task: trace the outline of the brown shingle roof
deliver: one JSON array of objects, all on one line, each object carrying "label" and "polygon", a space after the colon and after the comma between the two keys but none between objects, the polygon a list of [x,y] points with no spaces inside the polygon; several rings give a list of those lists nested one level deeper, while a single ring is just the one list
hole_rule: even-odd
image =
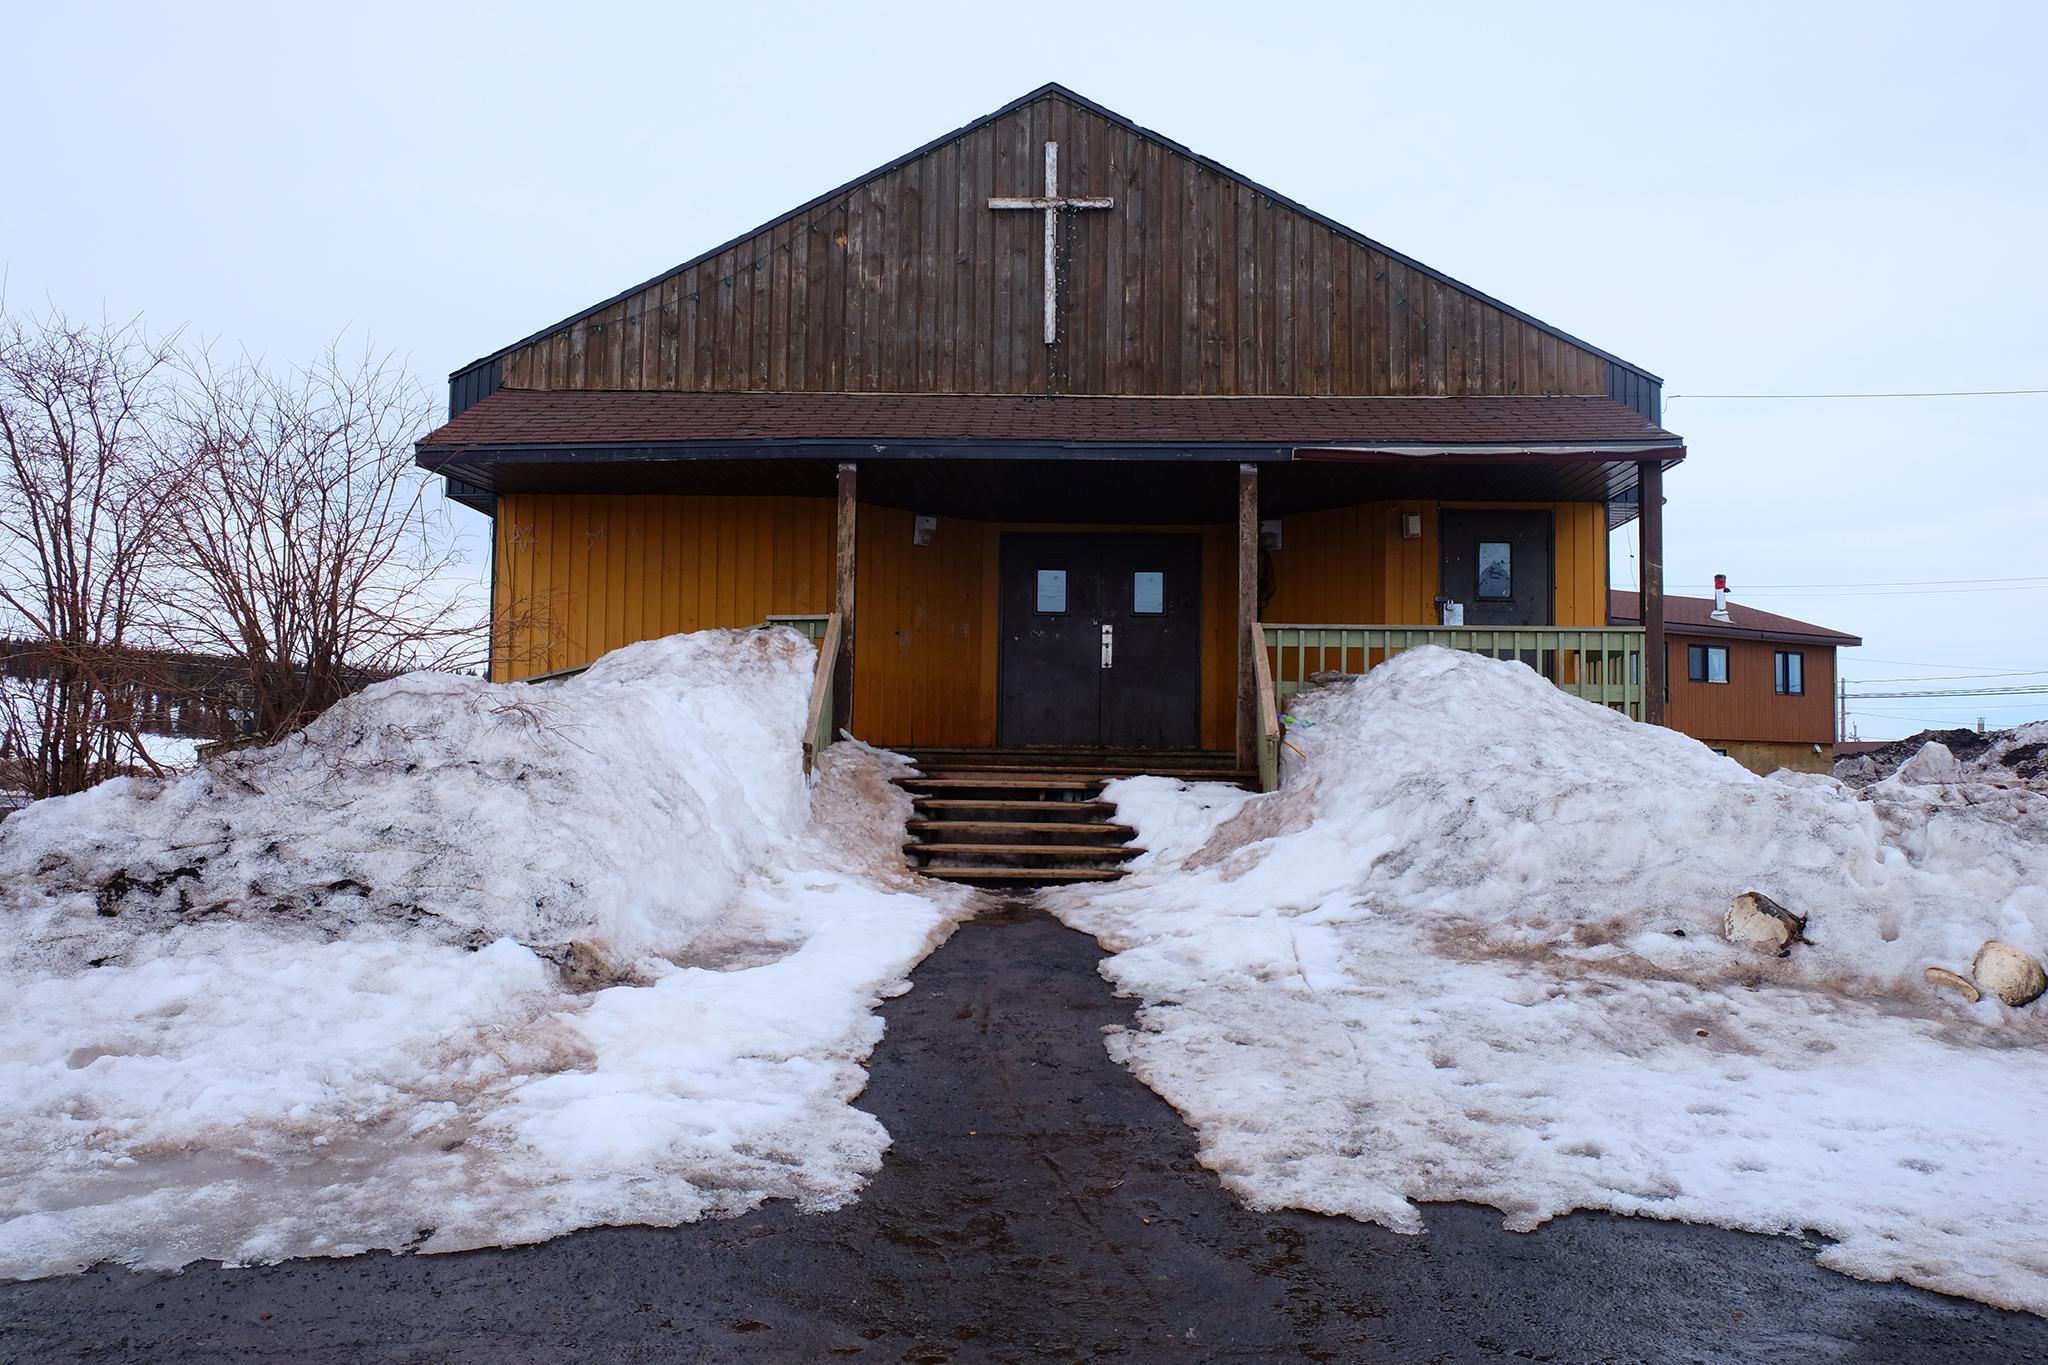
[{"label": "brown shingle roof", "polygon": [[[1730,623],[1712,620],[1713,601],[1709,599],[1667,595],[1664,599],[1667,632],[1675,634],[1721,634],[1770,639],[1775,638],[1848,647],[1861,646],[1862,638],[1729,601]],[[1610,592],[1610,620],[1632,624],[1641,620],[1638,592],[1617,590]]]},{"label": "brown shingle roof", "polygon": [[1597,396],[1517,397],[1161,397],[499,390],[418,442],[421,451],[448,452],[490,447],[648,445],[833,440],[868,441],[969,441],[1128,444],[1405,445],[1557,445],[1636,442],[1677,447],[1680,439],[1613,399]]}]

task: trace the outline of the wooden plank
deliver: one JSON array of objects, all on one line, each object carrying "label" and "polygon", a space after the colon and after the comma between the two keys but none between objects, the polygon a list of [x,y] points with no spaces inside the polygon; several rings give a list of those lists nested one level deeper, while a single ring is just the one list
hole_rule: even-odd
[{"label": "wooden plank", "polygon": [[[998,855],[1008,856],[1025,855],[1081,861],[1129,859],[1141,855],[1146,849],[1129,845],[1057,844],[933,843],[911,842],[904,845],[904,851],[926,856],[956,857]],[[1016,824],[1013,829],[1036,828]]]},{"label": "wooden plank", "polygon": [[1012,777],[991,776],[985,777],[929,778],[906,777],[894,779],[895,784],[907,790],[953,792],[964,790],[1019,790],[1086,791],[1098,788],[1110,779],[1102,777]]},{"label": "wooden plank", "polygon": [[920,875],[936,880],[959,881],[1025,881],[1053,883],[1083,881],[1111,881],[1120,879],[1126,874],[1119,869],[962,867],[920,868]]},{"label": "wooden plank", "polygon": [[913,796],[913,804],[922,811],[993,810],[1070,814],[1083,814],[1089,812],[1113,813],[1116,809],[1115,803],[1106,801],[1073,801],[1045,799],[985,798]]},{"label": "wooden plank", "polygon": [[910,820],[905,825],[911,832],[936,834],[955,833],[1018,833],[1027,830],[1034,833],[1100,835],[1127,838],[1135,834],[1135,826],[1105,822],[1033,821],[1012,819],[1005,820]]},{"label": "wooden plank", "polygon": [[835,664],[833,734],[852,727],[853,718],[856,617],[857,466],[850,461],[838,465],[835,519],[835,566],[833,612],[841,621],[841,644]]}]

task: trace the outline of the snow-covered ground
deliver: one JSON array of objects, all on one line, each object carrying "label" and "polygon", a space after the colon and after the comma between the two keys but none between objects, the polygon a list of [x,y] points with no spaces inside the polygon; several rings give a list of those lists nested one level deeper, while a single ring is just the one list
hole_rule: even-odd
[{"label": "snow-covered ground", "polygon": [[[1859,794],[1821,776],[1757,777],[1684,737],[1572,699],[1520,666],[1429,648],[1299,700],[1288,784],[1271,796],[1145,777],[1109,790],[1149,851],[1124,883],[1052,893],[1054,912],[1114,950],[1104,975],[1143,1001],[1138,1028],[1110,1036],[1111,1051],[1195,1125],[1205,1164],[1256,1207],[1296,1206],[1418,1229],[1417,1201],[1472,1200],[1498,1207],[1518,1230],[1580,1207],[1823,1238],[1823,1264],[2048,1314],[2048,1000],[2020,1010],[1934,988],[1923,977],[1929,965],[1964,972],[1985,939],[2048,949],[2048,792],[1996,765],[1957,765],[1935,750]],[[1720,930],[1731,897],[1755,889],[1810,917],[1807,945],[1728,943]]]},{"label": "snow-covered ground", "polygon": [[850,743],[829,750],[814,788],[804,780],[799,749],[814,653],[793,631],[704,632],[634,645],[557,687],[493,686],[468,678],[414,674],[365,690],[280,747],[239,752],[167,783],[130,778],[29,808],[0,824],[0,1276],[48,1275],[109,1258],[150,1267],[408,1247],[436,1251],[537,1240],[593,1224],[672,1224],[786,1197],[812,1209],[843,1204],[878,1164],[888,1135],[852,1105],[882,1026],[874,1010],[963,913],[965,895],[910,878],[897,851],[908,800],[887,782],[897,759]]}]

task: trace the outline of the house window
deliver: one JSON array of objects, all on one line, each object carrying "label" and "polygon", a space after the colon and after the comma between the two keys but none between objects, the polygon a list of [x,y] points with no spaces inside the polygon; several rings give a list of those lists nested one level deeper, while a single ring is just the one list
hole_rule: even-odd
[{"label": "house window", "polygon": [[1137,571],[1133,577],[1133,614],[1163,614],[1163,572],[1151,571]]},{"label": "house window", "polygon": [[1067,575],[1065,569],[1041,569],[1037,571],[1036,610],[1045,614],[1063,614],[1067,609]]},{"label": "house window", "polygon": [[1478,563],[1476,595],[1480,600],[1512,600],[1512,547],[1508,542],[1481,542],[1478,547]]},{"label": "house window", "polygon": [[1728,683],[1728,652],[1726,647],[1694,644],[1688,646],[1689,680],[1695,682]]},{"label": "house window", "polygon": [[1775,692],[1780,695],[1797,696],[1804,695],[1803,676],[1803,653],[1796,651],[1776,651],[1775,656]]}]

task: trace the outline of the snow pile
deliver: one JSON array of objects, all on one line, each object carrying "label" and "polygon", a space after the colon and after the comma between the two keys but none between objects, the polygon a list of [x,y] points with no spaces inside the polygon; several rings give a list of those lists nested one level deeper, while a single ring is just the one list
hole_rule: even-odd
[{"label": "snow pile", "polygon": [[[2012,785],[1916,783],[1908,772],[1859,795],[1823,776],[1757,777],[1685,737],[1570,698],[1522,666],[1429,648],[1300,699],[1292,738],[1307,752],[1275,795],[1138,778],[1108,792],[1148,850],[1125,883],[1052,895],[1054,911],[1113,950],[1103,973],[1144,1002],[1137,1030],[1111,1035],[1111,1051],[1197,1128],[1204,1162],[1256,1207],[1296,1206],[1418,1229],[1417,1200],[1472,1200],[1498,1207],[1519,1230],[1578,1207],[1825,1237],[1824,1264],[1871,1279],[1897,1278],[2010,1306],[2048,1312],[2048,1003],[2021,1011],[1937,991],[1922,975],[1930,964],[1964,971],[1986,938],[2048,949],[2048,793]],[[1809,917],[1807,945],[1734,944],[1720,932],[1731,897],[1754,889]]]},{"label": "snow pile", "polygon": [[1837,759],[1833,775],[1850,786],[1863,787],[1890,777],[1904,765],[1917,759],[1923,780],[1929,777],[1929,765],[1939,765],[1943,772],[1933,780],[1966,781],[2002,786],[2031,783],[2048,789],[2048,720],[1985,734],[1963,729],[1922,732],[1868,752]]},{"label": "snow pile", "polygon": [[850,743],[829,750],[814,792],[801,773],[800,747],[814,654],[793,631],[739,631],[676,637],[627,647],[557,687],[496,686],[460,677],[415,674],[368,688],[277,748],[239,752],[167,783],[127,778],[22,811],[0,825],[0,1255],[0,1275],[50,1274],[109,1257],[148,1266],[397,1248],[448,1250],[535,1240],[596,1223],[672,1224],[784,1197],[825,1209],[849,1199],[888,1143],[879,1122],[850,1106],[882,1027],[872,1008],[951,927],[962,900],[912,882],[896,849],[908,800],[888,783],[892,758]]}]

